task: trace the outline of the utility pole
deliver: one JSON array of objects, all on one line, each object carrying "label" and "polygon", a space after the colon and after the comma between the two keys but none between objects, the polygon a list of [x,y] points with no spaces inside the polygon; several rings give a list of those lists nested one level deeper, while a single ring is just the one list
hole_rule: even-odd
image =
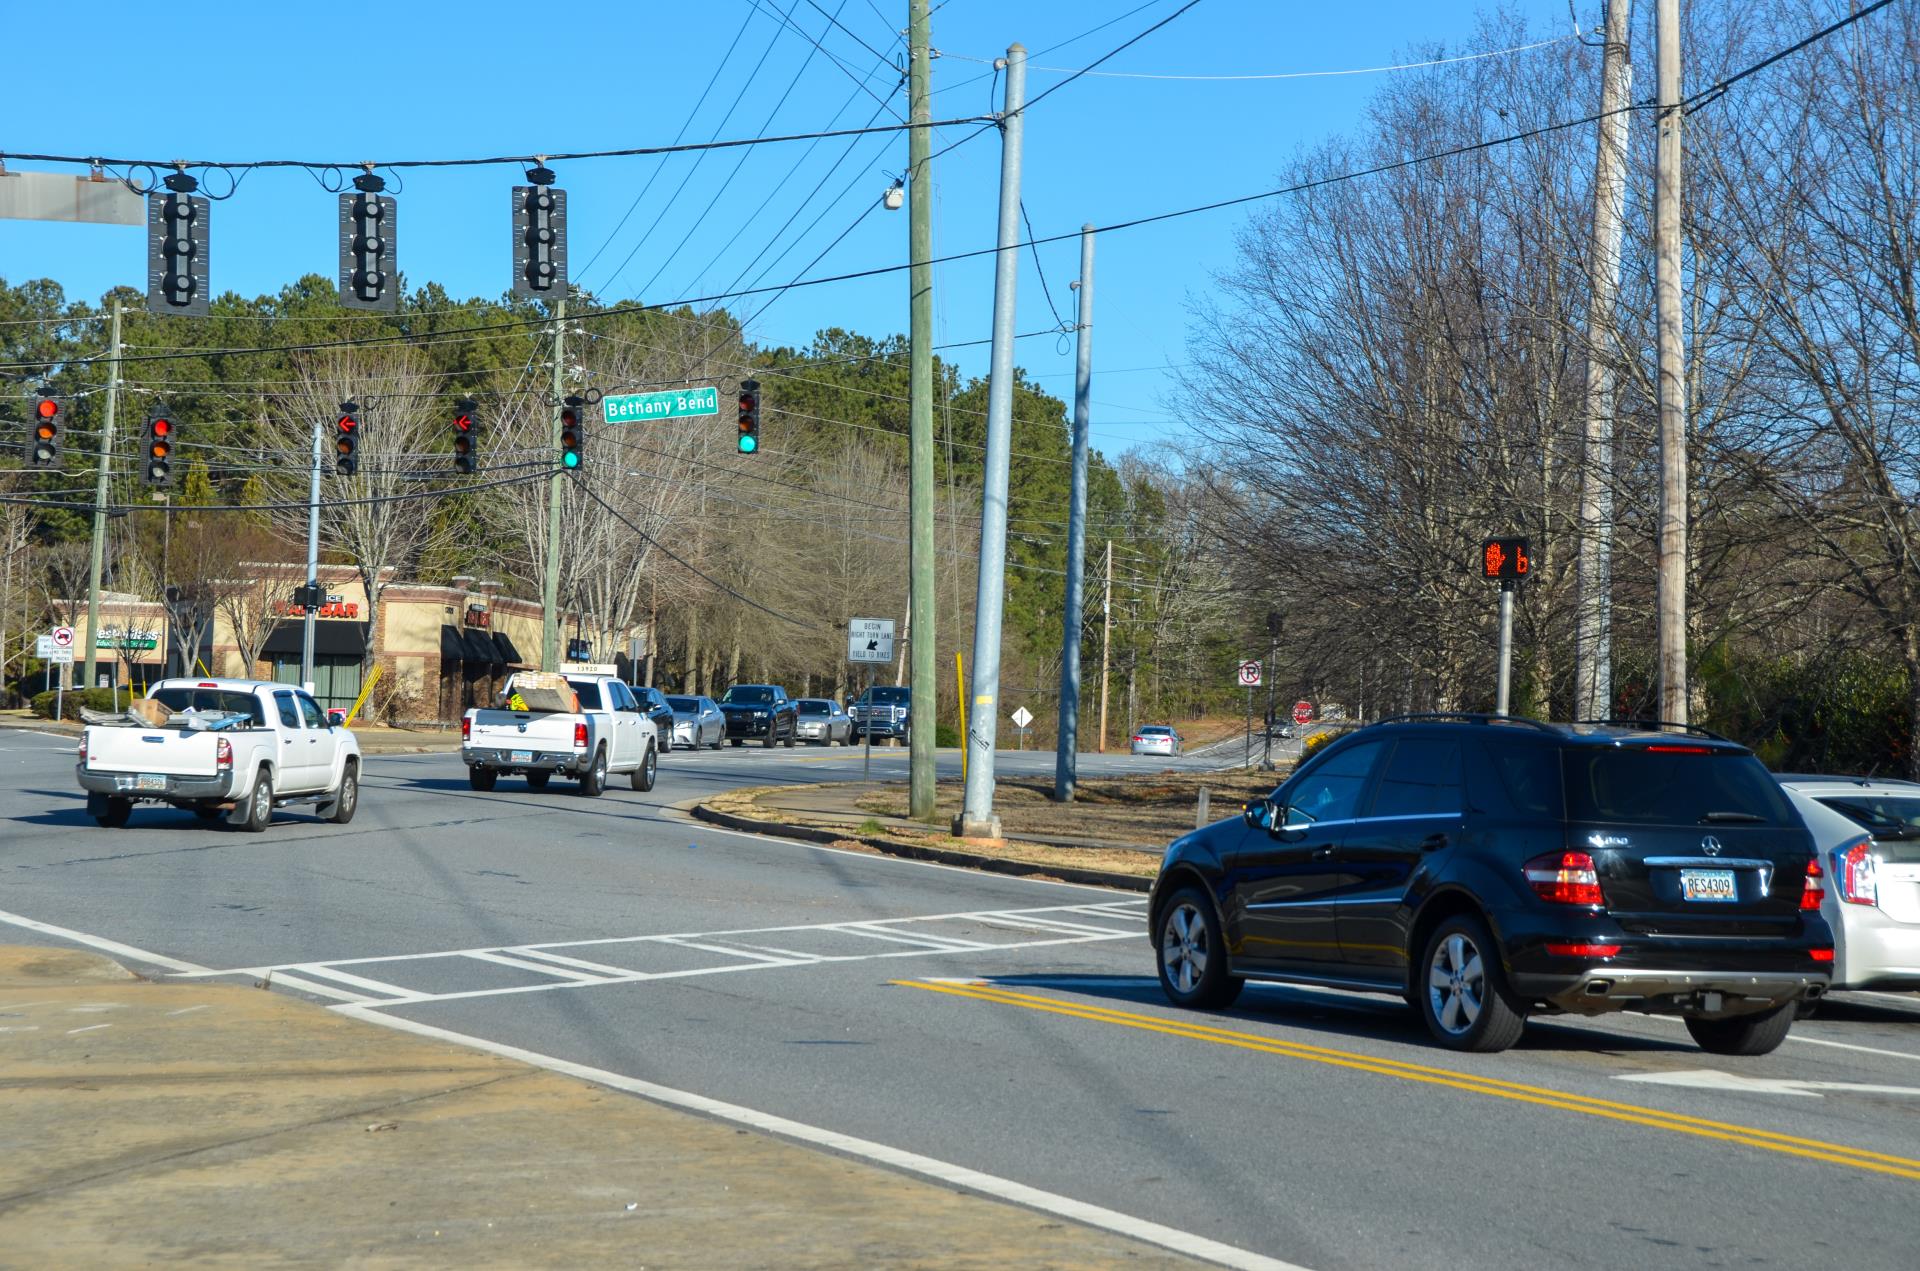
[{"label": "utility pole", "polygon": [[1100,754],[1106,752],[1112,613],[1112,580],[1113,572],[1112,539],[1107,539],[1105,546],[1102,649],[1099,718],[1099,735],[1097,749]]},{"label": "utility pole", "polygon": [[1575,641],[1575,718],[1600,719],[1611,717],[1611,554],[1614,528],[1613,449],[1616,402],[1614,315],[1620,276],[1626,185],[1625,177],[1632,70],[1629,47],[1632,0],[1609,0],[1606,6],[1602,88],[1596,166],[1587,324],[1588,352]]},{"label": "utility pole", "polygon": [[93,687],[96,671],[99,606],[107,517],[106,511],[118,394],[120,385],[122,304],[117,295],[112,304],[110,329],[109,376],[97,472],[90,560],[84,679],[81,686],[82,690]]},{"label": "utility pole", "polygon": [[317,572],[318,542],[319,531],[318,522],[323,454],[323,425],[316,419],[313,425],[311,452],[306,582],[307,590],[303,627],[301,669],[300,674],[302,687],[311,693],[314,673],[314,657],[317,611],[321,597]]},{"label": "utility pole", "polygon": [[932,203],[930,105],[930,0],[909,0],[909,90],[911,127],[909,131],[910,343],[910,539],[911,697],[915,707],[909,716],[909,816],[920,820],[935,814],[936,670],[936,600],[933,397]]},{"label": "utility pole", "polygon": [[1687,646],[1688,466],[1684,344],[1681,279],[1682,117],[1679,0],[1659,0],[1657,23],[1658,120],[1656,194],[1656,283],[1661,480],[1658,549],[1657,628],[1661,720],[1688,723]]},{"label": "utility pole", "polygon": [[560,461],[566,297],[564,293],[553,302],[554,321],[549,460],[553,465],[548,492],[548,515],[543,586],[542,669],[549,672],[560,670],[558,594],[561,516],[564,476]]},{"label": "utility pole", "polygon": [[956,837],[1000,837],[1000,828],[993,804],[1003,618],[1015,326],[1026,61],[1026,47],[1015,42],[1007,50],[1004,106],[1000,121],[1003,139],[979,560],[975,614],[971,723],[964,742],[969,756],[962,811],[953,824]]},{"label": "utility pole", "polygon": [[1073,801],[1077,776],[1078,717],[1081,682],[1081,650],[1087,473],[1090,424],[1092,298],[1094,258],[1094,225],[1087,223],[1082,228],[1080,276],[1073,285],[1078,293],[1076,380],[1072,444],[1066,582],[1054,796],[1057,802]]}]

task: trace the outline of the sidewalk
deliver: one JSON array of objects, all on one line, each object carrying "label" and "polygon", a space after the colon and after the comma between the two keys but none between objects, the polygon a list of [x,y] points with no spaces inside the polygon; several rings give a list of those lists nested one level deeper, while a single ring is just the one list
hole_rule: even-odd
[{"label": "sidewalk", "polygon": [[126,1267],[189,1262],[199,1266],[566,1267],[609,1265],[660,1267],[1166,1267],[1194,1265],[1161,1249],[657,1105],[538,1068],[367,1024],[280,994],[198,981],[145,982],[98,955],[73,950],[0,946],[0,1265],[43,1267]]},{"label": "sidewalk", "polygon": [[[358,741],[364,754],[395,754],[448,753],[458,750],[461,741],[457,730],[414,730],[356,723],[350,730]],[[79,737],[83,725],[70,721],[56,721],[35,716],[31,710],[0,710],[0,729],[21,729]]]}]

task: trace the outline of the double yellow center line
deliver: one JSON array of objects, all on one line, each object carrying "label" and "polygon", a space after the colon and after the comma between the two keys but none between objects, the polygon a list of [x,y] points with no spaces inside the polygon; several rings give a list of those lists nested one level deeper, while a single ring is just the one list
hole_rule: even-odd
[{"label": "double yellow center line", "polygon": [[1156,1033],[1333,1066],[1750,1147],[1906,1179],[1920,1180],[1920,1160],[1880,1153],[1738,1125],[1540,1087],[1174,1019],[1023,993],[987,984],[900,980],[891,983],[936,993]]}]

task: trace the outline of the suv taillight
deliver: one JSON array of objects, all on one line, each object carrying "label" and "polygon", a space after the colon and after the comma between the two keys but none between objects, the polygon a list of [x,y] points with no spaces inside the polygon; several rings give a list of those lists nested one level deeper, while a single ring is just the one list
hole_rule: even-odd
[{"label": "suv taillight", "polygon": [[1587,852],[1563,851],[1539,856],[1527,862],[1524,868],[1526,879],[1538,896],[1551,903],[1597,907],[1605,904],[1593,859]]},{"label": "suv taillight", "polygon": [[1875,858],[1872,854],[1873,843],[1870,838],[1863,836],[1834,853],[1839,898],[1848,903],[1866,905],[1877,905],[1877,871]]},{"label": "suv taillight", "polygon": [[579,722],[574,725],[573,746],[578,749],[585,749],[588,743],[588,732],[587,725],[583,722]]},{"label": "suv taillight", "polygon": [[231,743],[227,738],[218,738],[216,749],[216,764],[218,769],[231,770],[233,763],[233,753]]},{"label": "suv taillight", "polygon": [[470,741],[471,737],[471,717],[463,717],[461,724],[463,741]]},{"label": "suv taillight", "polygon": [[1824,874],[1817,859],[1810,859],[1807,865],[1805,880],[1799,906],[1801,911],[1816,911],[1820,909],[1824,894],[1820,880]]}]

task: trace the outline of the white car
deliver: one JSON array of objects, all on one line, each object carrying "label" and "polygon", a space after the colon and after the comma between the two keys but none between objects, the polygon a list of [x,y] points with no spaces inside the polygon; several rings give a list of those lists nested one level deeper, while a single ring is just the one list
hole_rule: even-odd
[{"label": "white car", "polygon": [[1131,738],[1131,753],[1135,755],[1163,755],[1172,757],[1181,755],[1182,737],[1170,726],[1142,726]]},{"label": "white car", "polygon": [[719,750],[725,741],[725,719],[717,704],[708,696],[668,695],[666,700],[673,713],[672,745],[696,749],[706,747]]},{"label": "white car", "polygon": [[233,827],[256,833],[267,828],[276,805],[311,800],[322,818],[340,825],[350,821],[356,809],[361,760],[358,742],[347,729],[334,723],[309,694],[294,686],[263,681],[227,679],[168,679],[155,685],[148,696],[172,712],[158,726],[131,719],[87,726],[77,750],[77,781],[88,793],[88,811],[103,828],[124,828],[135,802],[159,802],[190,809],[207,822],[224,817]]},{"label": "white car", "polygon": [[1813,835],[1827,883],[1820,909],[1835,938],[1832,989],[1920,990],[1920,784],[1890,779],[1781,775],[1780,782]]}]

